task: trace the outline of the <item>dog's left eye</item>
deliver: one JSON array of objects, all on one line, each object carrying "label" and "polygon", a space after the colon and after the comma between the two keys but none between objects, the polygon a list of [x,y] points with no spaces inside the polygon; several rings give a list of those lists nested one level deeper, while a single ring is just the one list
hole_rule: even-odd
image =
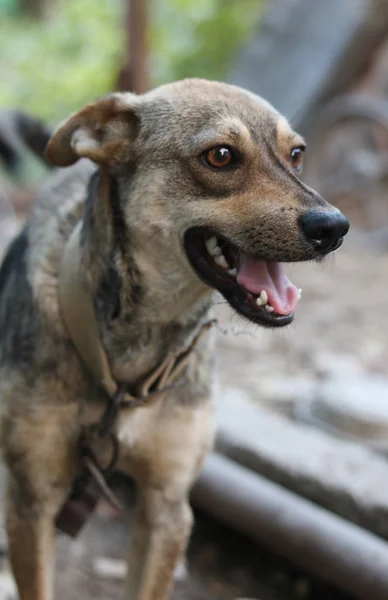
[{"label": "dog's left eye", "polygon": [[292,148],[290,156],[292,165],[295,171],[299,172],[302,170],[303,164],[304,155],[305,147],[303,146]]},{"label": "dog's left eye", "polygon": [[230,147],[224,146],[217,146],[205,152],[202,156],[204,163],[209,167],[213,169],[224,169],[231,166],[237,162],[237,156]]}]

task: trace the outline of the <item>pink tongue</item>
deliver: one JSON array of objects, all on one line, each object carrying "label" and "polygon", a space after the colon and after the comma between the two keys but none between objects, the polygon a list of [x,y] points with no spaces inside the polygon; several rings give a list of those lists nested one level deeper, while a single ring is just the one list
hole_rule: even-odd
[{"label": "pink tongue", "polygon": [[297,289],[286,276],[282,263],[261,260],[244,253],[240,258],[240,264],[237,276],[237,282],[254,295],[260,296],[261,291],[265,290],[268,296],[268,303],[274,308],[275,312],[281,315],[287,315],[294,311],[298,300],[298,293]]}]

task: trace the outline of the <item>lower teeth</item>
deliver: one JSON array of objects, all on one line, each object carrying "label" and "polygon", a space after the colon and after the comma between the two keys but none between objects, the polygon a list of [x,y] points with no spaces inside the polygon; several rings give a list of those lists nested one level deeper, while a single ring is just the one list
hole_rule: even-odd
[{"label": "lower teeth", "polygon": [[268,295],[264,289],[256,299],[256,305],[265,309],[268,313],[272,313],[274,312],[274,308],[270,305],[268,303]]},{"label": "lower teeth", "polygon": [[[237,268],[231,268],[224,256],[221,249],[218,245],[218,241],[215,236],[205,241],[207,250],[209,254],[213,259],[216,264],[226,270],[227,270],[228,274],[234,277],[238,276],[237,275]],[[276,311],[268,302],[268,295],[266,291],[262,290],[260,294],[256,299],[256,305],[265,309],[270,314]],[[302,293],[302,289],[298,289],[298,300],[300,300]],[[254,299],[254,295],[250,294],[251,298]]]}]

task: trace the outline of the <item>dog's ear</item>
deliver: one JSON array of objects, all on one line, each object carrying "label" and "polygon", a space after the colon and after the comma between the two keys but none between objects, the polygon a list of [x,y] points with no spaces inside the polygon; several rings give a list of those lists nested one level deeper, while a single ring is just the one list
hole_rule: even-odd
[{"label": "dog's ear", "polygon": [[128,93],[122,94],[116,93],[88,105],[80,111],[72,115],[55,129],[46,149],[46,156],[53,165],[63,167],[71,165],[82,157],[86,157],[101,165],[109,165],[122,163],[130,159],[132,146],[139,121],[137,110],[139,100],[137,96]]}]

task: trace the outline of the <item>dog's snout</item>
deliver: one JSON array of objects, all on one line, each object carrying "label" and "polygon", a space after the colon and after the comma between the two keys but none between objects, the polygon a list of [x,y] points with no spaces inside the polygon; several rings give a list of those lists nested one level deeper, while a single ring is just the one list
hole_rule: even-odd
[{"label": "dog's snout", "polygon": [[331,212],[318,210],[311,210],[302,215],[301,224],[304,235],[313,246],[316,251],[322,254],[325,254],[336,249],[341,245],[343,237],[346,235],[349,229],[349,220],[339,211],[335,211]]}]

